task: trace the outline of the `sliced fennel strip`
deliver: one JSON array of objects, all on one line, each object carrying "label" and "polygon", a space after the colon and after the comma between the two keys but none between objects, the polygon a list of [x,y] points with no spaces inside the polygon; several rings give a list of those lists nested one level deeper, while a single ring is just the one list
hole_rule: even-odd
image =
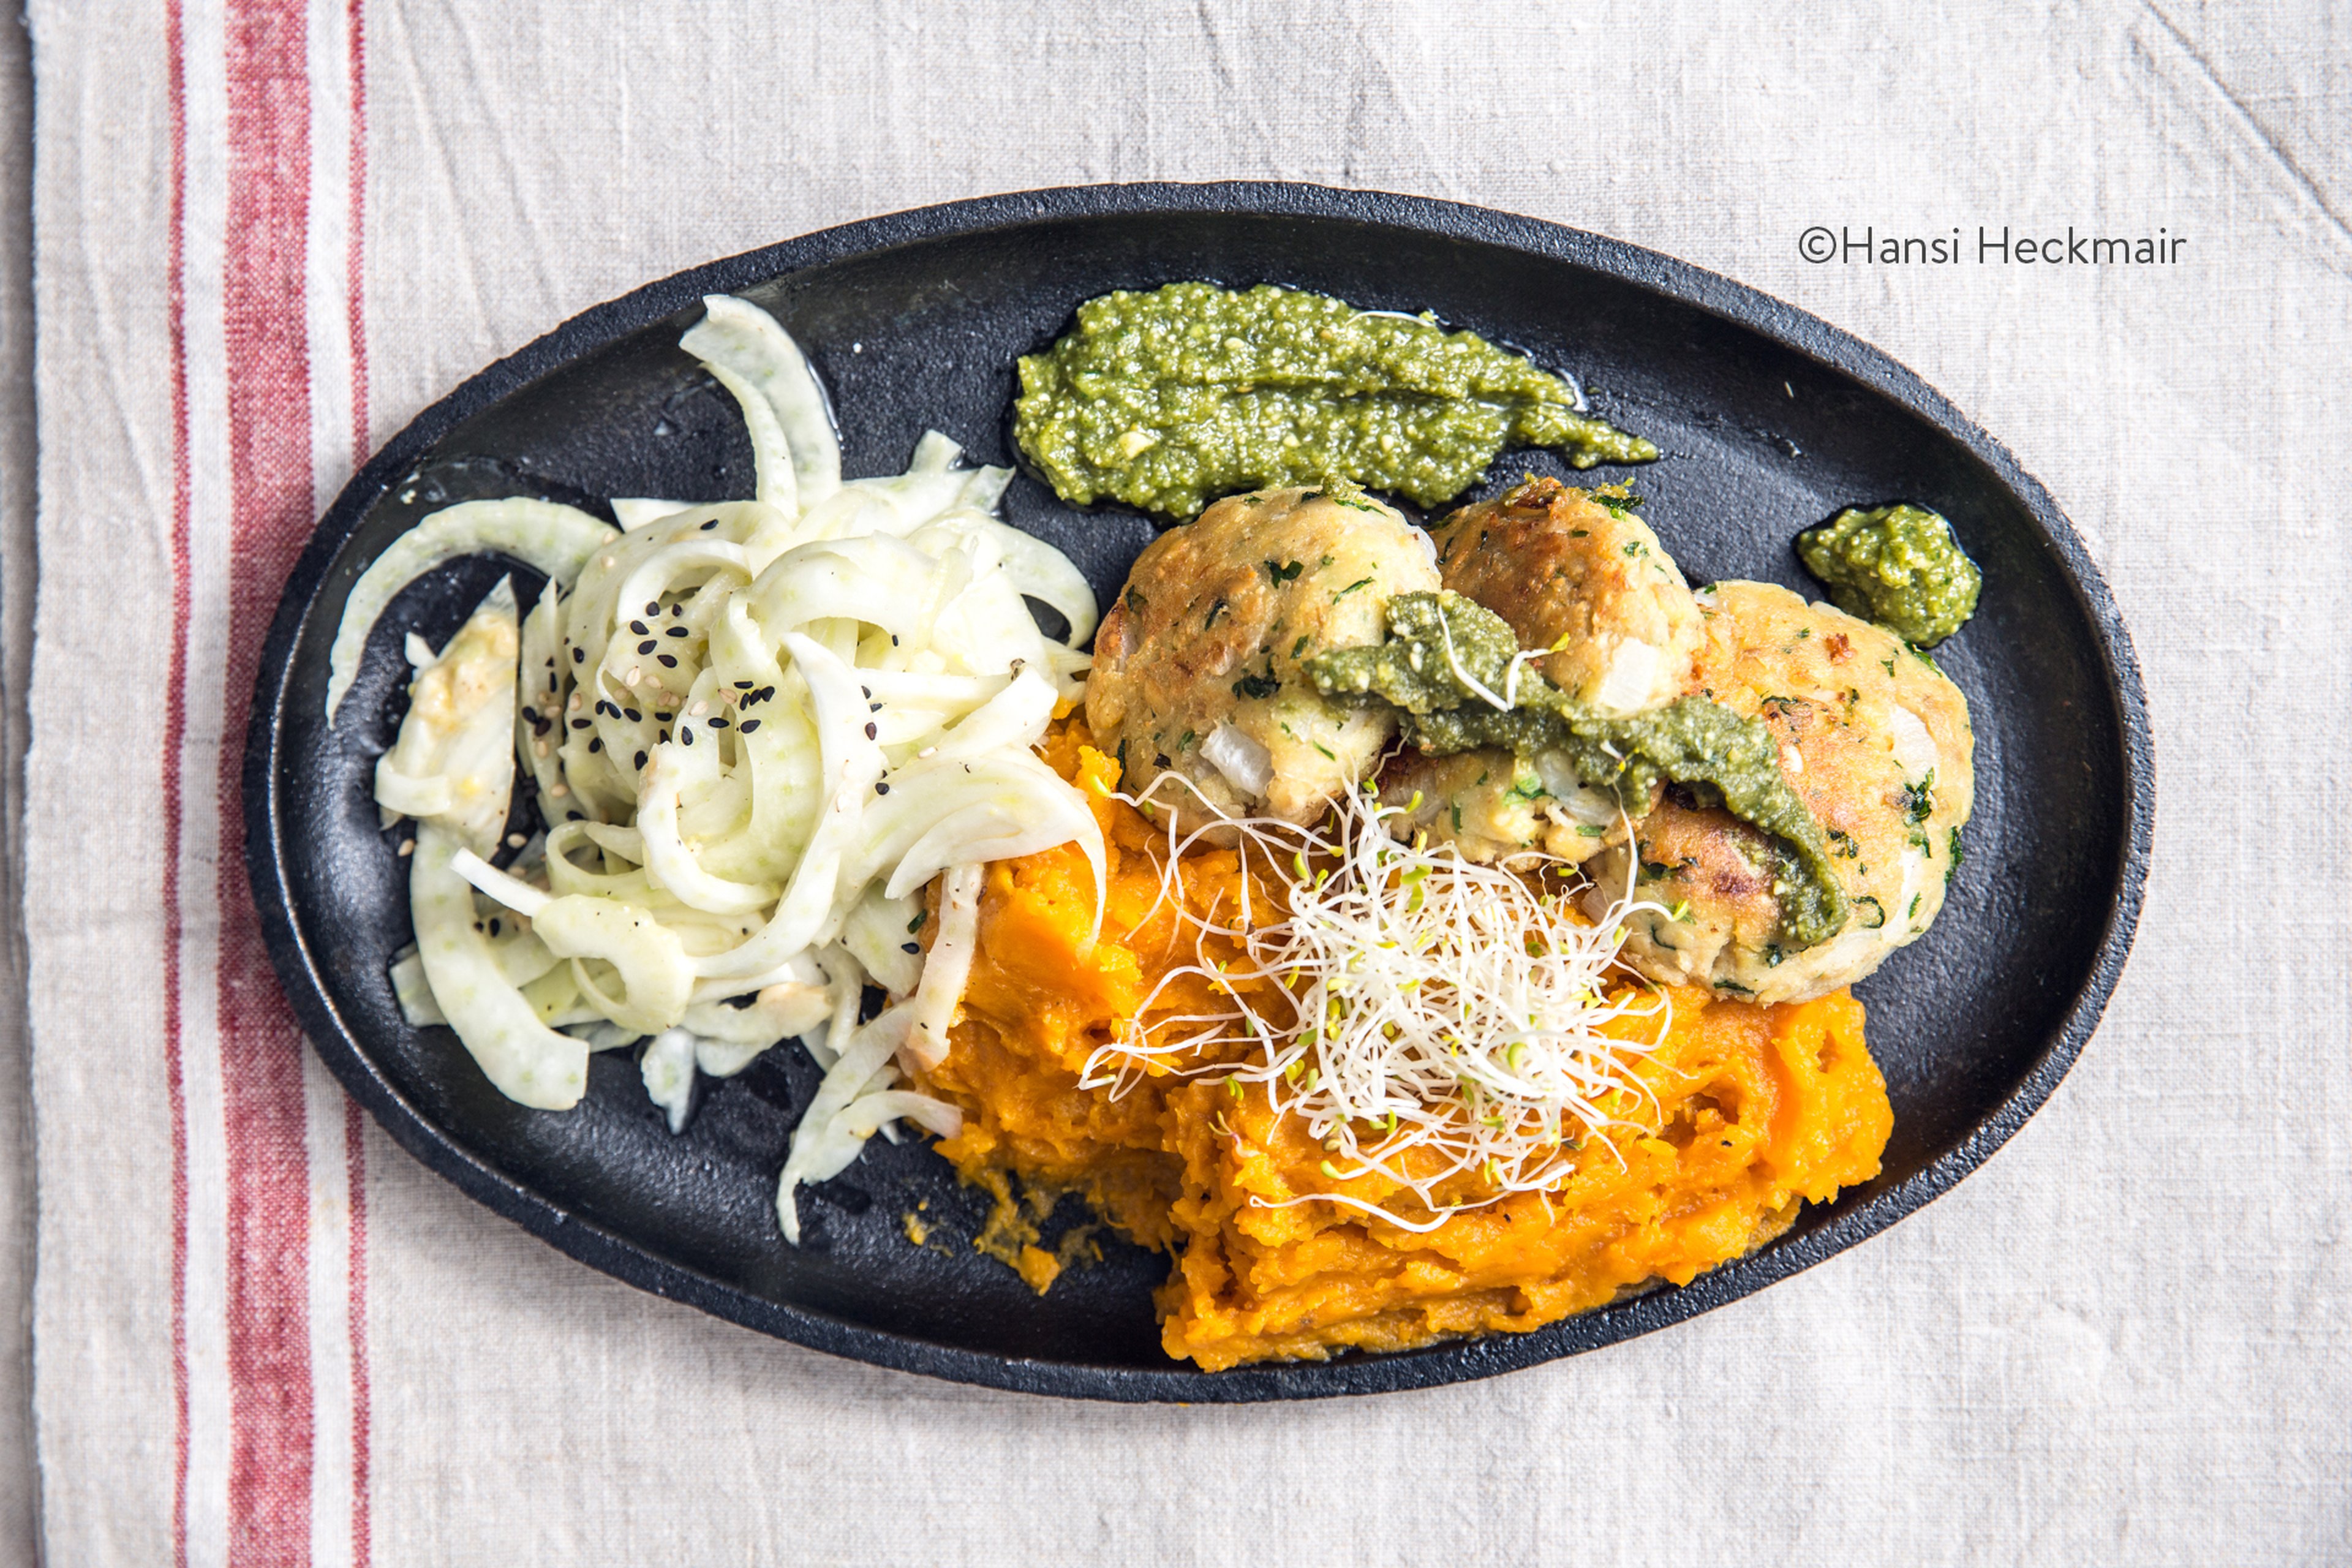
[{"label": "sliced fennel strip", "polygon": [[[441,651],[410,638],[415,686],[464,697],[411,708],[383,772],[383,804],[420,822],[411,880],[420,942],[391,976],[412,1022],[446,1020],[500,1090],[542,1110],[577,1102],[590,1050],[641,1044],[640,1078],[676,1131],[692,1111],[696,1077],[738,1073],[777,1040],[797,1037],[827,1071],[823,1089],[796,1126],[778,1191],[780,1224],[797,1239],[796,1186],[839,1173],[868,1137],[906,1123],[949,1134],[958,1113],[899,1076],[942,1059],[971,963],[984,864],[1076,840],[1103,883],[1106,847],[1085,800],[1033,753],[1059,701],[1075,695],[1097,609],[1083,578],[1061,553],[992,516],[1009,473],[962,467],[955,442],[927,434],[901,475],[844,481],[824,392],[791,336],[754,306],[717,296],[683,342],[740,405],[755,454],[756,496],[711,504],[622,497],[612,503],[620,530],[575,509],[527,500],[466,502],[432,514],[387,549],[353,590],[337,635],[329,710],[341,703],[375,618],[409,581],[454,556],[493,552],[529,562],[550,580],[529,607],[502,586]],[[550,829],[501,870],[499,834],[519,784]],[[1066,642],[1041,634],[1023,597],[1050,605],[1072,628]],[[929,955],[913,940],[934,878],[942,903]],[[896,998],[877,1019],[858,1023],[860,995],[879,980]]]},{"label": "sliced fennel strip", "polygon": [[613,526],[572,507],[523,498],[464,502],[432,513],[394,541],[369,566],[349,594],[331,651],[326,708],[331,723],[357,673],[368,637],[378,617],[404,587],[437,566],[461,556],[493,552],[517,558],[561,584],[573,581],[594,552],[619,533]]}]

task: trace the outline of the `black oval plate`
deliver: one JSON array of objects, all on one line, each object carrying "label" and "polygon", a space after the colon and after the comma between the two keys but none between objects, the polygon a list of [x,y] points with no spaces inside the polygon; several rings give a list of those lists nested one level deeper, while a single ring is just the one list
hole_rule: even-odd
[{"label": "black oval plate", "polygon": [[[329,510],[287,586],[264,657],[243,773],[250,875],[274,961],[303,1025],[328,1065],[404,1148],[478,1200],[602,1271],[770,1334],[871,1363],[1009,1389],[1119,1400],[1239,1401],[1379,1392],[1483,1377],[1629,1338],[1739,1298],[1856,1243],[1943,1192],[2004,1142],[2051,1092],[2090,1032],[2122,965],[2138,908],[2152,806],[2152,761],[2139,680],[2123,625],[2092,563],[2044,490],[1944,399],[1875,350],[1788,305],[1663,256],[1531,219],[1426,200],[1283,184],[1082,187],[958,203],[854,224],[693,269],[586,312],[468,381],[388,443]],[[349,588],[368,562],[425,511],[460,499],[522,493],[591,504],[629,494],[701,501],[751,493],[750,451],[731,404],[675,344],[709,291],[744,294],[773,311],[806,347],[842,417],[846,473],[895,473],[929,426],[1003,464],[1016,356],[1048,343],[1094,294],[1192,278],[1302,286],[1372,308],[1425,310],[1583,376],[1597,412],[1660,443],[1666,458],[1634,474],[1650,519],[1694,580],[1762,577],[1808,591],[1790,539],[1845,504],[1908,498],[1944,511],[1985,574],[1980,614],[1937,656],[1972,702],[1979,785],[1966,861],[1938,925],[1862,987],[1896,1119],[1881,1178],[1812,1209],[1779,1243],[1698,1279],[1540,1330],[1400,1353],[1202,1373],[1160,1352],[1150,1297],[1165,1260],[1121,1244],[1040,1298],[966,1246],[986,1207],[923,1145],[874,1142],[856,1166],[803,1199],[805,1245],[785,1246],[772,1212],[776,1171],[816,1072],[792,1047],[704,1092],[687,1133],[671,1137],[624,1052],[596,1057],[586,1101],[568,1114],[524,1110],[493,1091],[447,1030],[407,1027],[386,981],[388,957],[410,938],[404,873],[369,797],[373,759],[390,742],[403,633],[448,634],[503,566],[459,563],[404,594],[379,627],[339,729],[321,719],[328,650]],[[1151,529],[1135,516],[1075,513],[1025,476],[1007,494],[1007,516],[1070,552],[1107,601]],[[1559,471],[1549,455],[1511,453],[1495,472]],[[903,1218],[912,1211],[943,1240],[912,1246]]]}]

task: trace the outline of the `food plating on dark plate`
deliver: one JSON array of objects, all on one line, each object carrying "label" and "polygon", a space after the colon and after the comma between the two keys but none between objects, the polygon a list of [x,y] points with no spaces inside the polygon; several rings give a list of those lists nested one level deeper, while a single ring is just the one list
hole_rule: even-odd
[{"label": "food plating on dark plate", "polygon": [[[831,230],[669,279],[588,313],[475,378],[395,437],[340,497],[291,579],[265,658],[246,763],[248,862],[279,973],[325,1060],[404,1145],[478,1198],[604,1271],[779,1336],[887,1365],[1034,1391],[1121,1399],[1257,1399],[1414,1387],[1508,1370],[1648,1331],[1750,1292],[1885,1226],[1980,1163],[2046,1097],[2089,1033],[2124,959],[2144,876],[2153,773],[2136,668],[2105,589],[2047,495],[1957,411],[1878,353],[1790,308],[1661,257],[1538,222],[1444,204],[1295,185],[1097,187],[957,204]],[[568,1118],[519,1110],[448,1070],[455,1043],[407,1029],[392,1007],[383,963],[405,938],[395,856],[376,832],[363,779],[373,756],[317,721],[336,611],[361,565],[428,507],[410,496],[438,486],[445,500],[511,492],[515,472],[555,474],[574,491],[715,500],[748,490],[749,457],[670,346],[704,293],[747,293],[805,341],[838,405],[868,410],[845,461],[887,472],[927,423],[999,442],[1013,358],[1053,338],[1078,302],[1109,289],[1204,276],[1276,280],[1380,308],[1433,309],[1445,320],[1587,370],[1607,408],[1681,459],[1644,473],[1651,517],[1696,577],[1799,578],[1788,542],[1853,497],[1906,495],[1969,525],[1963,542],[1984,572],[1987,629],[1943,661],[1986,720],[1972,850],[1940,956],[1865,993],[1898,1114],[1885,1174],[1762,1251],[1697,1279],[1533,1332],[1394,1354],[1200,1373],[1160,1361],[1149,1330],[1151,1259],[1121,1254],[1042,1300],[904,1241],[897,1194],[968,1203],[901,1149],[844,1186],[894,1194],[859,1215],[826,1205],[810,1252],[780,1258],[761,1189],[811,1076],[782,1066],[709,1094],[677,1148],[609,1072],[592,1072],[587,1100]],[[1067,552],[1107,601],[1149,526],[1071,514],[1038,485],[1018,480],[1006,499],[1012,520]],[[871,396],[917,335],[958,345],[944,408],[893,406]],[[499,574],[475,562],[400,601],[392,620],[442,637]],[[354,690],[384,695],[398,662],[381,638]],[[666,416],[675,433],[635,458]]]}]

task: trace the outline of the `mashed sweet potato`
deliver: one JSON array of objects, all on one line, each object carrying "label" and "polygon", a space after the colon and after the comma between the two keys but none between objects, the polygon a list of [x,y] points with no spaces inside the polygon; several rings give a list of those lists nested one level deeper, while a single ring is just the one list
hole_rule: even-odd
[{"label": "mashed sweet potato", "polygon": [[[1168,969],[1193,961],[1195,940],[1160,900],[1165,840],[1137,811],[1109,797],[1118,772],[1073,717],[1048,737],[1046,758],[1090,795],[1104,827],[1112,871],[1100,941],[1092,941],[1093,882],[1083,856],[1067,847],[992,867],[982,902],[978,953],[948,1055],[926,1086],[965,1111],[964,1131],[939,1146],[966,1178],[1003,1196],[1012,1177],[1036,1192],[1077,1191],[1120,1233],[1175,1258],[1159,1300],[1165,1349],[1210,1371],[1260,1359],[1321,1358],[1341,1349],[1397,1350],[1459,1335],[1529,1329],[1742,1256],[1787,1230],[1801,1205],[1875,1175],[1892,1121],[1883,1080],[1864,1046],[1863,1008],[1844,991],[1805,1004],[1762,1007],[1670,989],[1671,1022],[1657,1049],[1628,1057],[1645,1092],[1610,1108],[1633,1124],[1588,1138],[1562,1186],[1458,1213],[1420,1234],[1329,1203],[1263,1205],[1336,1191],[1419,1217],[1418,1200],[1370,1176],[1337,1182],[1296,1117],[1274,1115],[1259,1089],[1160,1070],[1119,1094],[1079,1087],[1086,1059],[1139,1011]],[[1186,853],[1173,885],[1196,911],[1234,909],[1246,876],[1257,908],[1272,908],[1273,889],[1231,849],[1203,847]],[[1185,978],[1161,990],[1143,1019],[1216,1007],[1202,982]],[[1026,1279],[1043,1290],[1058,1271],[1055,1258],[1032,1246],[1012,1255]],[[1648,1044],[1656,1022],[1632,1019],[1623,1037]],[[1486,1196],[1472,1184],[1440,1190],[1447,1203]]]}]

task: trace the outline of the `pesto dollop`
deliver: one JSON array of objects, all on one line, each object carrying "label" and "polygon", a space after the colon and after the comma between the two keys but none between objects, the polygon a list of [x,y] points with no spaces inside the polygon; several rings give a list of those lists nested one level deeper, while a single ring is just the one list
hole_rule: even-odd
[{"label": "pesto dollop", "polygon": [[1335,298],[1265,285],[1237,292],[1202,282],[1180,282],[1149,291],[1115,291],[1079,306],[1076,328],[1045,352],[1020,359],[1014,438],[1063,499],[1080,505],[1108,498],[1167,517],[1189,517],[1222,493],[1345,479],[1432,507],[1468,489],[1506,446],[1558,449],[1573,468],[1655,460],[1655,446],[1578,412],[1570,384],[1467,331],[1446,332],[1431,320],[1363,311]]},{"label": "pesto dollop", "polygon": [[1851,615],[1884,625],[1917,647],[1929,647],[1956,633],[1976,610],[1981,584],[1981,574],[1953,537],[1948,520],[1931,510],[1907,503],[1873,509],[1851,509],[1799,536],[1797,551],[1808,570],[1829,588],[1832,602]]},{"label": "pesto dollop", "polygon": [[[1601,716],[1525,665],[1511,669],[1519,647],[1507,622],[1464,595],[1443,591],[1399,594],[1388,602],[1390,637],[1382,644],[1334,650],[1306,660],[1307,672],[1325,697],[1360,705],[1383,704],[1397,710],[1403,741],[1433,755],[1445,755],[1490,746],[1507,748],[1521,760],[1557,749],[1586,784],[1614,788],[1628,805],[1642,802],[1660,781],[1696,786],[1719,799],[1726,810],[1787,845],[1773,885],[1785,936],[1797,947],[1825,942],[1845,926],[1853,909],[1834,872],[1822,827],[1780,774],[1775,741],[1765,727],[1706,699],[1689,697],[1626,719]],[[1510,700],[1497,709],[1485,692]]]}]

